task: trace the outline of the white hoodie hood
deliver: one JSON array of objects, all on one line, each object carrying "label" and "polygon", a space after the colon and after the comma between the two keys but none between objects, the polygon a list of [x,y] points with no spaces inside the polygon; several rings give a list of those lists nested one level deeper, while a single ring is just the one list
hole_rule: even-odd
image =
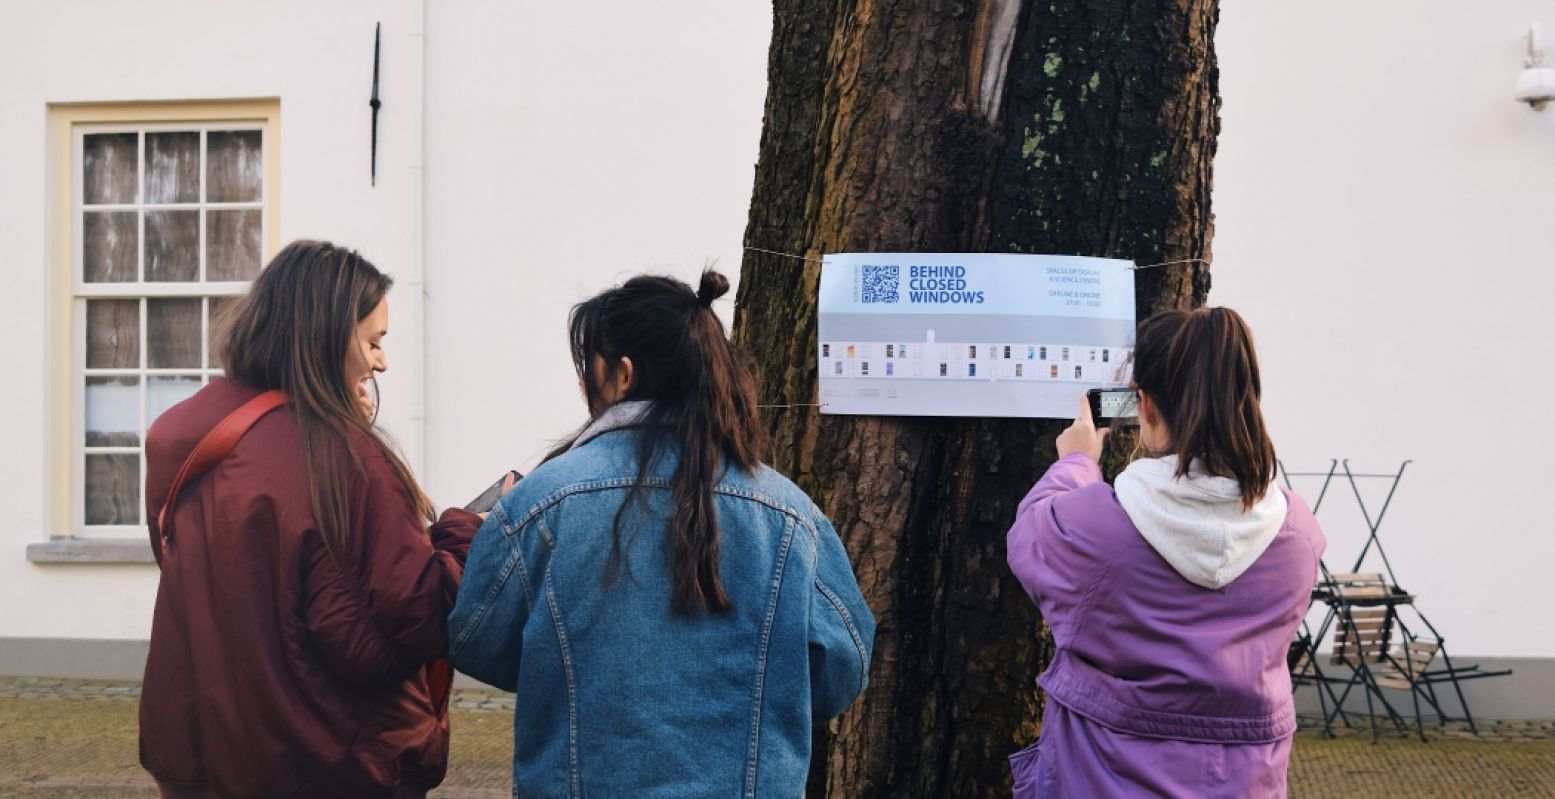
[{"label": "white hoodie hood", "polygon": [[1209,475],[1191,467],[1187,477],[1175,478],[1177,456],[1154,459],[1141,459],[1128,466],[1115,482],[1115,492],[1123,508],[1144,539],[1184,578],[1199,586],[1217,590],[1234,581],[1262,555],[1282,527],[1287,511],[1287,497],[1273,485],[1250,510],[1243,511],[1241,490],[1234,479]]}]

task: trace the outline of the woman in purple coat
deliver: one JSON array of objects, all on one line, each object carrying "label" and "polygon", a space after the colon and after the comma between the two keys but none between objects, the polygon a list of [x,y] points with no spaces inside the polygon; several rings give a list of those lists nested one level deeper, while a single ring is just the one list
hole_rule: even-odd
[{"label": "woman in purple coat", "polygon": [[1048,697],[1040,741],[1011,756],[1015,797],[1283,797],[1295,715],[1285,656],[1305,610],[1326,540],[1302,500],[1274,486],[1275,456],[1259,407],[1260,377],[1250,332],[1239,314],[1225,308],[1159,313],[1144,322],[1138,332],[1134,368],[1143,456],[1107,486],[1097,464],[1107,429],[1097,429],[1082,397],[1080,418],[1057,439],[1058,460],[1023,500],[1008,538],[1008,563],[1052,629],[1058,653],[1039,681]]}]

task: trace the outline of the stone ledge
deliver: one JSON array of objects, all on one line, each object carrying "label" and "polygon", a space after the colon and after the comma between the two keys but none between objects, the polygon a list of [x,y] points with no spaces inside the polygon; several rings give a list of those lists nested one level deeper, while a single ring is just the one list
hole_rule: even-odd
[{"label": "stone ledge", "polygon": [[27,560],[34,563],[47,564],[154,564],[155,559],[148,540],[129,538],[97,539],[60,537],[44,543],[35,543],[27,545]]}]

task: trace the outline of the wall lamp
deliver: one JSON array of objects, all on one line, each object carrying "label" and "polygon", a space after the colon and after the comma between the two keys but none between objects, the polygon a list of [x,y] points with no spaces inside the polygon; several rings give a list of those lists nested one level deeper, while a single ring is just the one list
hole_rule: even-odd
[{"label": "wall lamp", "polygon": [[1518,102],[1526,103],[1536,111],[1542,111],[1555,97],[1555,68],[1544,63],[1543,39],[1540,24],[1535,22],[1530,25],[1526,35],[1527,55],[1524,68],[1516,83],[1515,97]]}]

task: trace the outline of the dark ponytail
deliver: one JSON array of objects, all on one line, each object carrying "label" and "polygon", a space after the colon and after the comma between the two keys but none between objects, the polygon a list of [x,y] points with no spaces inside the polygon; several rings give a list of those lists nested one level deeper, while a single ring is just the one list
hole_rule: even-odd
[{"label": "dark ponytail", "polygon": [[1136,341],[1134,382],[1156,404],[1171,435],[1171,449],[1178,457],[1176,476],[1186,476],[1194,462],[1206,473],[1235,479],[1240,486],[1244,510],[1263,497],[1275,477],[1275,452],[1261,413],[1261,378],[1251,332],[1241,316],[1229,308],[1162,311],[1141,323]]},{"label": "dark ponytail", "polygon": [[[748,471],[758,467],[765,433],[759,419],[755,378],[743,354],[731,343],[710,304],[730,289],[726,277],[707,269],[694,293],[687,284],[670,277],[639,276],[575,306],[569,320],[572,356],[593,416],[604,412],[598,376],[611,381],[625,356],[633,363],[633,382],[624,400],[651,401],[647,415],[640,420],[639,478],[616,514],[611,555],[605,578],[612,581],[621,562],[620,541],[623,513],[641,496],[642,482],[653,460],[665,449],[674,447],[679,458],[671,483],[672,512],[668,536],[672,573],[671,610],[681,615],[732,610],[719,573],[719,529],[713,491],[723,469],[732,466]],[[602,361],[604,375],[596,375],[595,359]]]}]

